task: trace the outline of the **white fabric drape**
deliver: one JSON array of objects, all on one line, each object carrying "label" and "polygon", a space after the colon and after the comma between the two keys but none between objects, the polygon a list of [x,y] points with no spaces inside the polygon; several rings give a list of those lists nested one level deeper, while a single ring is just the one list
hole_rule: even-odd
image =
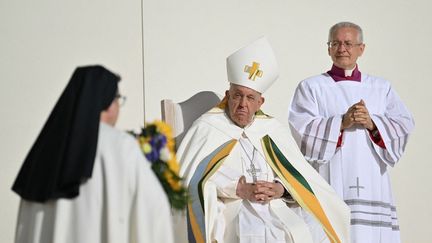
[{"label": "white fabric drape", "polygon": [[15,243],[122,243],[173,242],[172,226],[169,203],[159,182],[151,170],[149,162],[145,159],[137,144],[136,140],[129,135],[102,123],[100,127],[97,152],[92,177],[81,185],[79,197],[72,199],[61,199],[44,203],[35,203],[22,200],[20,204]]}]

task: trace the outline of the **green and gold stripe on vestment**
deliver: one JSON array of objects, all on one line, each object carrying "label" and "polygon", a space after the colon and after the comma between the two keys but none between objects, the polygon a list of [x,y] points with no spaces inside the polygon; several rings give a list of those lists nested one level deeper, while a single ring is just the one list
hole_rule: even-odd
[{"label": "green and gold stripe on vestment", "polygon": [[208,180],[222,164],[225,159],[230,153],[237,141],[233,139],[220,146],[209,155],[202,160],[199,164],[193,175],[189,184],[189,193],[191,198],[187,208],[188,228],[188,237],[190,243],[201,243],[206,242],[204,202],[204,197],[203,193],[205,184]]},{"label": "green and gold stripe on vestment", "polygon": [[280,179],[287,188],[292,196],[302,208],[310,212],[319,221],[328,237],[332,243],[339,243],[341,242],[339,238],[331,224],[318,199],[315,195],[311,187],[307,181],[297,169],[288,161],[270,137],[267,135],[262,138],[262,144],[267,161]]}]

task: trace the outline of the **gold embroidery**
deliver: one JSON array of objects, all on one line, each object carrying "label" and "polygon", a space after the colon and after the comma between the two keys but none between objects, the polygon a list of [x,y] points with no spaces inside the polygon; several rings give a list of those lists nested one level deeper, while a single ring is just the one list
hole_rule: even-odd
[{"label": "gold embroidery", "polygon": [[246,65],[244,71],[245,72],[249,73],[249,75],[248,79],[255,81],[255,79],[257,76],[261,78],[263,74],[263,71],[259,69],[260,64],[255,62],[253,62],[252,66],[250,66]]}]

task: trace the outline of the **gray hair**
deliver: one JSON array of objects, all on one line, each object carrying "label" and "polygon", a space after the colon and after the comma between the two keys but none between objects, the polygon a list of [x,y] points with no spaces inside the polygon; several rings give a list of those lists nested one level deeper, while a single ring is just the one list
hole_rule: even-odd
[{"label": "gray hair", "polygon": [[354,28],[358,33],[358,39],[359,43],[363,43],[363,32],[360,26],[351,22],[339,22],[331,27],[329,31],[328,42],[332,41],[333,34],[338,30],[341,28]]}]

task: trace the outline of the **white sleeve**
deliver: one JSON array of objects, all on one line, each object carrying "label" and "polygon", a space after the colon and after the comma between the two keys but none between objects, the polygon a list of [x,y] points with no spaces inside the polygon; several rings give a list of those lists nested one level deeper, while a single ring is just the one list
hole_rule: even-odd
[{"label": "white sleeve", "polygon": [[372,119],[377,127],[377,128],[380,133],[386,148],[382,148],[374,143],[372,143],[375,150],[383,162],[391,166],[394,166],[396,162],[400,159],[405,149],[408,139],[408,138],[414,127],[414,121],[410,113],[406,107],[402,102],[394,90],[390,86],[386,98],[386,110],[384,114],[372,114]]},{"label": "white sleeve", "polygon": [[340,128],[342,120],[342,114],[329,117],[324,117],[319,114],[318,108],[318,104],[310,88],[302,81],[297,88],[293,97],[289,110],[289,115],[288,119],[292,133],[302,153],[308,161],[313,162],[326,163],[333,157],[336,152],[337,141],[340,134]]},{"label": "white sleeve", "polygon": [[222,165],[215,173],[210,179],[216,186],[217,192],[219,198],[223,198],[240,199],[237,195],[236,192],[238,181],[242,175],[226,166]]}]

